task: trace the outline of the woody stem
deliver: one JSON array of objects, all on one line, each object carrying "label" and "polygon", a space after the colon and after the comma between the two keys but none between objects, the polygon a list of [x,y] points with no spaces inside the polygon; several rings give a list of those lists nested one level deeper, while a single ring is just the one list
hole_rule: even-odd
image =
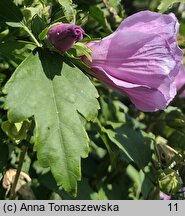
[{"label": "woody stem", "polygon": [[22,151],[20,156],[18,165],[16,173],[14,183],[13,181],[12,187],[10,193],[10,198],[11,200],[15,199],[16,193],[16,188],[19,178],[22,168],[23,164],[27,151],[28,148],[27,145],[23,145],[22,147]]},{"label": "woody stem", "polygon": [[21,141],[22,145],[22,151],[20,155],[19,161],[16,173],[14,183],[13,181],[12,187],[10,193],[10,198],[11,200],[15,199],[16,193],[16,188],[19,178],[22,168],[24,161],[28,148],[28,143],[30,142],[33,132],[35,125],[35,123],[33,119],[32,118],[31,122],[29,130],[28,129],[26,140],[23,140]]}]

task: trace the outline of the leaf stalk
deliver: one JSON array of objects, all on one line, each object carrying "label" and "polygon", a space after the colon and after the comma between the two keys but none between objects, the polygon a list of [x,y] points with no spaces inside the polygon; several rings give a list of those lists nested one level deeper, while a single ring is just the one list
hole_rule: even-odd
[{"label": "leaf stalk", "polygon": [[32,39],[38,47],[41,47],[40,43],[38,41],[32,33],[27,26],[24,25],[23,27],[25,31],[29,34]]}]

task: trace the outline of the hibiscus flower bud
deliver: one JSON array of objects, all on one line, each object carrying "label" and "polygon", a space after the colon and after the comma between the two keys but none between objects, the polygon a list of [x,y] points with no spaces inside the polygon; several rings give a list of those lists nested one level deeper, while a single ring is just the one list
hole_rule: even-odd
[{"label": "hibiscus flower bud", "polygon": [[142,11],[127,18],[123,21],[115,32],[99,41],[91,42],[86,44],[92,49],[91,57],[93,61],[89,61],[86,57],[81,58],[90,68],[89,73],[113,89],[126,94],[137,108],[143,111],[150,112],[160,110],[164,110],[176,94],[175,78],[179,71],[182,59],[182,51],[177,44],[177,37],[179,25],[175,15],[171,13],[167,15],[148,11]]},{"label": "hibiscus flower bud", "polygon": [[75,25],[69,24],[60,23],[50,27],[48,31],[48,39],[54,47],[62,53],[68,50],[78,41],[83,39],[84,30],[79,26]]},{"label": "hibiscus flower bud", "polygon": [[[180,71],[178,75],[176,77],[175,82],[177,90],[180,90],[185,84],[185,66],[182,66],[180,69]],[[185,90],[178,96],[184,98],[185,98]]]}]

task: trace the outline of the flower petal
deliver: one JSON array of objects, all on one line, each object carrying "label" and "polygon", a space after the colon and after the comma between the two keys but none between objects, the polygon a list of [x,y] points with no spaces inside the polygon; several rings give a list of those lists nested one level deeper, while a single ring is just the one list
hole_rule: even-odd
[{"label": "flower petal", "polygon": [[169,103],[174,97],[176,93],[175,78],[179,71],[182,59],[182,52],[178,46],[177,41],[177,36],[179,24],[173,14],[166,15],[147,11],[142,11],[124,20],[115,32],[99,41],[91,42],[87,44],[92,50],[92,62],[85,57],[81,59],[91,68],[88,72],[115,90],[127,94],[136,107],[144,111],[150,111],[164,110]]},{"label": "flower petal", "polygon": [[109,74],[102,68],[98,67],[94,68],[92,68],[92,70],[88,72],[95,77],[96,77],[102,81],[102,82],[110,87],[115,90],[125,94],[129,96],[130,100],[135,104],[136,108],[146,112],[150,112],[160,110],[164,110],[166,107],[170,102],[172,100],[176,93],[176,87],[174,82],[167,78],[165,80],[156,90],[156,88],[152,88],[145,85],[140,85],[134,84],[127,82],[122,81],[114,77],[113,77]]},{"label": "flower petal", "polygon": [[137,37],[135,37],[135,33],[124,32],[120,32],[120,33],[111,38],[111,40],[107,40],[105,39],[99,42],[95,42],[88,45],[92,48],[92,63],[88,62],[91,67],[98,66],[103,66],[104,70],[112,76],[116,78],[127,82],[144,85],[148,85],[153,88],[159,86],[162,81],[170,74],[176,75],[178,71],[176,67],[176,61],[171,53],[170,48],[168,44],[164,39],[157,35],[152,35],[140,33],[137,33]]},{"label": "flower petal", "polygon": [[182,52],[178,46],[177,45],[177,41],[176,37],[178,33],[179,29],[179,24],[177,19],[173,13],[167,14],[162,14],[154,12],[148,11],[141,11],[129,17],[123,21],[117,30],[118,31],[122,31],[123,28],[125,30],[123,31],[132,32],[140,32],[148,34],[157,34],[167,40],[176,56],[176,60],[180,60],[181,58]]},{"label": "flower petal", "polygon": [[156,34],[156,33],[162,36],[167,40],[172,37],[177,36],[178,31],[179,27],[178,21],[174,14],[172,13],[171,13],[167,15],[149,11],[141,11],[125,19],[121,24],[117,30],[117,31],[121,31],[123,29],[128,32],[139,32],[152,34]]}]

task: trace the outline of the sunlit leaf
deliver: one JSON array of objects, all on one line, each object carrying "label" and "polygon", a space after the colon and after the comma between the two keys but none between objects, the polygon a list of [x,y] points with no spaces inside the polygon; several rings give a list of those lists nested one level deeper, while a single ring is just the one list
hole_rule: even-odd
[{"label": "sunlit leaf", "polygon": [[28,118],[34,116],[36,122],[35,137],[35,143],[34,147],[37,152],[38,159],[43,167],[50,167],[53,174],[58,185],[75,195],[76,193],[77,180],[80,180],[81,173],[80,168],[80,157],[87,157],[88,153],[88,137],[85,131],[83,124],[80,119],[79,115],[83,116],[88,120],[93,120],[96,116],[98,107],[98,103],[96,99],[98,95],[96,90],[85,75],[81,71],[74,67],[73,68],[64,63],[60,55],[51,53],[45,50],[39,50],[30,55],[17,69],[6,85],[4,91],[7,95],[5,106],[8,111],[8,115],[9,121],[18,122]]},{"label": "sunlit leaf", "polygon": [[58,0],[58,1],[62,7],[65,15],[65,18],[69,21],[73,20],[75,15],[74,4],[73,6],[72,0]]},{"label": "sunlit leaf", "polygon": [[185,3],[185,0],[161,0],[161,2],[159,6],[158,5],[158,9],[160,12],[164,12],[168,10],[174,3],[181,3],[179,2],[184,3]]},{"label": "sunlit leaf", "polygon": [[90,9],[90,16],[94,18],[98,23],[108,31],[111,32],[111,29],[109,23],[108,23],[104,13],[98,6],[91,6]]}]

